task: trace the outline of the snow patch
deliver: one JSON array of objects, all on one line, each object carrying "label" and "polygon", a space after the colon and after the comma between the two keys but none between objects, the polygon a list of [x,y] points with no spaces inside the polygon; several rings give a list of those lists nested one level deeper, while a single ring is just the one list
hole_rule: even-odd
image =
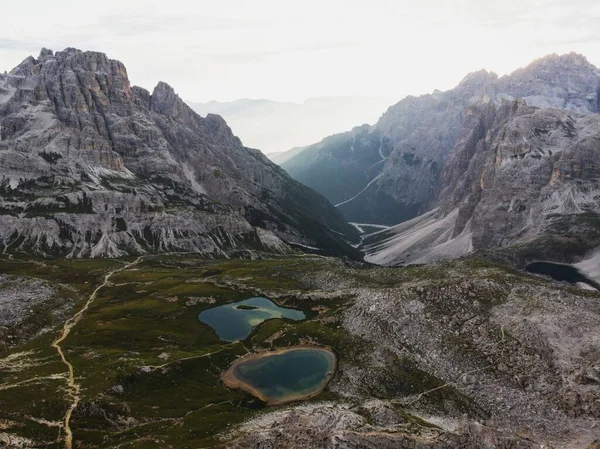
[{"label": "snow patch", "polygon": [[322,249],[320,248],[315,247],[294,242],[288,242],[292,245],[301,247],[309,250],[318,251],[322,251]]},{"label": "snow patch", "polygon": [[381,175],[382,174],[380,174],[370,181],[361,191],[351,198],[335,205],[335,207],[339,207],[352,201],[357,198],[363,193],[372,185],[377,181],[380,179]]},{"label": "snow patch", "polygon": [[12,190],[15,190],[18,186],[20,183],[20,178],[18,179],[15,177],[10,177],[9,180],[9,185]]}]

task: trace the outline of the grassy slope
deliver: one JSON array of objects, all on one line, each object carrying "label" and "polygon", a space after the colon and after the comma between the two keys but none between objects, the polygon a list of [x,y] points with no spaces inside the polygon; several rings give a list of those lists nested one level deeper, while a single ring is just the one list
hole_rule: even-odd
[{"label": "grassy slope", "polygon": [[[83,397],[71,420],[75,441],[86,442],[86,447],[159,448],[171,444],[179,448],[211,447],[218,443],[217,435],[225,433],[236,424],[262,411],[263,405],[244,392],[227,390],[219,381],[219,376],[237,357],[255,349],[293,345],[309,340],[332,347],[343,363],[360,368],[365,354],[372,350],[371,344],[350,335],[340,326],[340,315],[353,299],[349,296],[337,296],[332,299],[302,299],[312,288],[307,280],[328,274],[345,276],[352,284],[378,288],[390,287],[407,280],[436,278],[435,268],[349,270],[338,261],[307,257],[262,261],[209,261],[189,256],[176,255],[150,259],[133,268],[114,275],[110,285],[104,288],[63,345],[67,358],[73,363],[77,381],[82,385]],[[63,389],[66,381],[59,379],[44,379],[19,387],[0,390],[0,419],[9,422],[9,432],[38,441],[40,447],[58,447],[59,428],[33,422],[32,417],[59,423],[69,404]],[[271,320],[261,326],[243,343],[222,344],[211,329],[197,321],[196,315],[205,308],[246,298],[261,291],[267,291],[283,305],[302,308],[309,318],[301,323]],[[46,261],[42,264],[5,261],[0,263],[0,272],[28,275],[73,285],[81,295],[72,309],[77,310],[108,269],[118,266],[119,261]],[[410,360],[391,357],[389,366],[368,369],[379,384],[370,394],[376,397],[401,396],[431,389],[442,384],[438,379],[418,370]],[[9,385],[39,377],[64,374],[64,367],[50,346],[53,334],[39,337],[22,347],[12,348],[9,353],[34,351],[20,358],[33,366],[11,372],[8,366],[0,367],[0,384]],[[434,400],[468,410],[470,402],[450,387],[437,392]],[[327,391],[312,400],[337,399],[334,393]],[[163,352],[169,355],[168,361],[158,358]]]}]

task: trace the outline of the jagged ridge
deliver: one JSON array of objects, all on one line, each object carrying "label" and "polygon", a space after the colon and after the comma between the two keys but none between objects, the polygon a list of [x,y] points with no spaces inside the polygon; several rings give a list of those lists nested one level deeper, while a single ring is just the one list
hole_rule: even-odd
[{"label": "jagged ridge", "polygon": [[324,198],[293,180],[258,151],[245,148],[220,116],[200,117],[185,104],[168,84],[160,82],[152,92],[130,85],[124,65],[100,53],[68,49],[55,53],[44,48],[37,59],[30,57],[6,75],[0,75],[0,212],[0,238],[6,247],[46,254],[86,257],[117,256],[148,251],[189,251],[223,255],[242,248],[280,252],[289,250],[288,242],[318,247],[329,253],[358,255],[345,241],[356,237],[356,232]]},{"label": "jagged ridge", "polygon": [[462,134],[463,123],[467,109],[474,105],[491,101],[498,106],[505,100],[521,98],[530,106],[560,108],[582,113],[596,113],[600,111],[600,72],[581,55],[573,53],[566,55],[551,55],[535,61],[527,67],[502,78],[485,70],[469,74],[455,89],[417,97],[409,96],[390,108],[373,127],[365,126],[326,139],[281,164],[292,176],[323,194],[334,204],[340,204],[339,209],[350,221],[392,225],[412,218],[431,209],[440,193],[440,182],[446,159]]},{"label": "jagged ridge", "polygon": [[[491,102],[470,107],[466,114],[463,134],[449,156],[441,177],[441,193],[434,210],[421,217],[369,237],[365,241],[369,261],[386,264],[428,262],[432,260],[457,257],[477,250],[529,244],[545,236],[552,236],[557,240],[568,235],[572,238],[586,235],[585,227],[560,229],[570,217],[579,216],[580,223],[600,214],[600,167],[597,162],[600,157],[600,115],[575,113],[564,109],[543,109],[527,106],[523,100],[506,101],[498,106]],[[537,249],[530,245],[526,259],[541,257],[568,261],[584,256],[598,244],[597,238],[583,238],[584,242],[563,245],[559,255],[548,250],[549,241],[539,242]]]}]

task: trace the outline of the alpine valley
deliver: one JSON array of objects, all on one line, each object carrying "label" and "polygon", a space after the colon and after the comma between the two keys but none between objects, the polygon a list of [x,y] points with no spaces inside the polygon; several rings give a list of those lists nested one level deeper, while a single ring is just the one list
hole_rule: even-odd
[{"label": "alpine valley", "polygon": [[[390,226],[398,225],[366,239],[364,248],[368,254],[367,260],[379,264],[418,263],[459,256],[479,250],[529,244],[540,239],[570,240],[565,246],[557,242],[550,248],[538,248],[567,263],[584,256],[599,244],[596,231],[600,209],[600,152],[600,71],[579,54],[549,55],[503,78],[485,71],[468,74],[456,88],[419,97],[407,97],[389,109],[374,126],[360,126],[347,133],[328,137],[281,164],[295,178],[325,195],[352,222]],[[576,238],[581,244],[571,245]]]},{"label": "alpine valley", "polygon": [[267,159],[260,151],[245,147],[219,115],[199,116],[163,81],[151,92],[130,84],[125,66],[101,53],[68,49],[55,53],[45,48],[0,78],[0,446],[13,449],[286,448],[382,449],[599,449],[600,436],[600,72],[580,54],[546,56],[504,78],[484,71],[468,75],[454,90],[407,98],[388,109],[375,126],[364,125],[279,157],[285,170]]}]

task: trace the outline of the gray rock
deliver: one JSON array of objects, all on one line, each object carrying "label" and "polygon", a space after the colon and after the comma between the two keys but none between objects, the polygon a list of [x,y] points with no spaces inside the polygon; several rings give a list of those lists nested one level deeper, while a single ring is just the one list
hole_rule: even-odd
[{"label": "gray rock", "polygon": [[[599,244],[598,239],[590,238],[578,232],[574,226],[562,232],[559,225],[566,217],[593,217],[600,213],[600,166],[597,162],[600,157],[600,115],[571,112],[565,109],[540,109],[526,105],[522,100],[504,101],[499,107],[491,102],[467,108],[463,133],[456,146],[449,155],[441,176],[439,198],[432,212],[367,239],[366,246],[371,262],[387,264],[402,263],[419,263],[456,257],[481,249],[502,248],[528,244],[547,234],[554,239],[567,238],[578,238],[583,241],[552,257],[568,258],[570,253],[581,256]],[[537,254],[550,254],[547,250],[549,239],[528,249],[530,258]]]},{"label": "gray rock", "polygon": [[249,249],[278,253],[290,251],[287,241],[320,248],[325,252],[358,255],[345,241],[355,239],[358,234],[324,198],[295,181],[258,151],[245,148],[221,117],[213,115],[203,118],[191,110],[166,83],[160,82],[151,94],[144,89],[130,85],[124,65],[102,54],[70,49],[54,54],[45,48],[37,59],[30,57],[6,75],[0,76],[0,240],[12,250],[73,257],[113,257],[157,251],[189,251],[218,256]]}]

